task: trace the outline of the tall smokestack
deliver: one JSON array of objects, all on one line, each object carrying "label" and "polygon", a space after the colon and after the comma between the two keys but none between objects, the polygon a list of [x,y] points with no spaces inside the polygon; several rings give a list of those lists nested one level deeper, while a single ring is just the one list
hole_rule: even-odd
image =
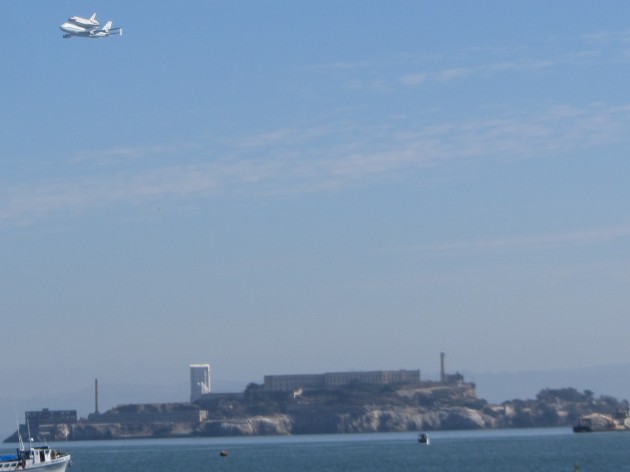
[{"label": "tall smokestack", "polygon": [[445,384],[446,382],[445,362],[445,353],[443,352],[440,353],[441,367],[441,375],[440,380],[441,378],[441,383]]},{"label": "tall smokestack", "polygon": [[99,398],[98,385],[98,381],[99,380],[95,379],[95,415],[98,415],[99,413],[99,404],[98,402]]}]

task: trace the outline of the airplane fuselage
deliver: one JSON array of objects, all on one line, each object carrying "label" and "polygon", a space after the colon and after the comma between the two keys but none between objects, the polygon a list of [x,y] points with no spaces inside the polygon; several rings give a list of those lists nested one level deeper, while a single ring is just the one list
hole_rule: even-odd
[{"label": "airplane fuselage", "polygon": [[97,28],[96,26],[89,27],[80,25],[73,22],[65,22],[59,27],[63,32],[71,34],[79,34],[84,33],[89,34],[89,31],[93,30]]}]

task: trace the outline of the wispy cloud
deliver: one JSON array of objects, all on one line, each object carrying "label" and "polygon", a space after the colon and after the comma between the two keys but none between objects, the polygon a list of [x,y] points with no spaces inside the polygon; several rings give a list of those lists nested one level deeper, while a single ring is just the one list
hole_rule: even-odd
[{"label": "wispy cloud", "polygon": [[412,57],[407,57],[407,64],[399,64],[399,68],[405,68],[409,70],[401,74],[396,81],[403,86],[415,87],[435,83],[444,83],[467,79],[489,79],[501,74],[516,72],[537,72],[562,68],[583,66],[586,62],[590,65],[597,61],[601,63],[616,62],[627,62],[630,58],[630,31],[605,31],[585,35],[571,39],[572,49],[562,49],[551,53],[547,49],[533,50],[529,48],[470,48],[469,54],[464,54],[448,59],[449,66],[440,65],[447,62],[447,58],[443,57],[420,61]]},{"label": "wispy cloud", "polygon": [[559,61],[549,60],[522,59],[481,64],[470,66],[461,66],[444,68],[436,71],[425,70],[417,72],[405,73],[398,80],[399,83],[408,86],[417,86],[432,83],[450,82],[456,80],[462,80],[468,78],[489,78],[501,73],[505,73],[517,71],[539,71],[547,68],[551,68],[558,65]]},{"label": "wispy cloud", "polygon": [[[27,223],[61,213],[75,213],[112,205],[142,202],[169,196],[182,199],[203,198],[233,194],[257,196],[338,190],[350,185],[369,185],[384,178],[406,178],[428,167],[459,159],[503,159],[537,158],[625,142],[630,124],[630,105],[598,103],[579,105],[568,103],[552,106],[532,105],[524,109],[477,110],[476,116],[466,119],[435,119],[430,123],[420,115],[383,116],[367,121],[356,108],[323,123],[308,123],[303,126],[287,125],[252,134],[215,137],[198,136],[185,142],[169,142],[95,149],[78,149],[71,154],[66,177],[23,180],[6,180],[0,187],[0,225]],[[571,50],[560,50],[554,55],[540,51],[540,57],[529,48],[512,49],[500,48],[469,51],[456,57],[399,55],[392,58],[394,65],[365,60],[340,62],[315,66],[311,70],[341,78],[352,87],[390,92],[433,84],[437,86],[470,79],[486,79],[513,72],[535,72],[587,60],[603,60],[612,43],[619,56],[630,44],[630,32],[602,32],[582,37]],[[474,53],[474,63],[467,57]]]},{"label": "wispy cloud", "polygon": [[[619,142],[627,138],[626,131],[630,125],[630,105],[616,106],[593,104],[587,107],[557,106],[546,109],[495,114],[466,121],[448,122],[428,126],[412,121],[403,126],[384,122],[378,126],[342,123],[306,128],[285,128],[261,134],[223,140],[221,150],[216,149],[214,141],[174,145],[129,147],[98,150],[92,155],[81,153],[80,177],[48,179],[7,184],[0,189],[0,224],[34,221],[61,212],[81,212],[110,205],[139,202],[170,196],[181,198],[210,198],[216,195],[240,194],[254,196],[328,191],[350,185],[369,185],[386,177],[405,178],[429,166],[435,166],[446,160],[467,159],[504,159],[539,158]],[[139,165],[128,166],[124,159],[138,159]],[[169,155],[171,159],[155,160],[156,155]],[[109,167],[101,165],[102,159],[111,159]]]},{"label": "wispy cloud", "polygon": [[630,226],[621,226],[617,227],[593,228],[567,232],[531,235],[522,235],[511,237],[483,239],[424,245],[415,247],[399,248],[399,250],[431,254],[460,254],[465,252],[472,253],[527,251],[531,250],[552,249],[569,246],[574,247],[604,244],[612,241],[630,238]]},{"label": "wispy cloud", "polygon": [[405,85],[413,86],[417,86],[422,84],[426,82],[430,78],[429,74],[425,73],[413,73],[409,74],[406,74],[401,77],[400,81]]},{"label": "wispy cloud", "polygon": [[442,54],[400,54],[383,61],[352,61],[313,65],[308,69],[325,77],[343,81],[351,90],[362,90],[377,93],[394,92],[400,87],[418,87],[433,84],[448,84],[459,81],[472,80],[487,80],[513,73],[538,73],[574,67],[593,66],[600,64],[626,62],[630,61],[630,31],[603,31],[570,38],[550,38],[537,49],[529,46],[497,47],[470,47],[448,55]]},{"label": "wispy cloud", "polygon": [[89,163],[99,165],[117,165],[122,161],[126,162],[138,160],[145,158],[149,156],[153,159],[159,156],[181,151],[181,146],[171,146],[140,146],[134,147],[130,146],[120,147],[115,147],[96,151],[92,149],[77,150],[72,155],[72,160],[77,163]]},{"label": "wispy cloud", "polygon": [[630,30],[623,31],[600,31],[583,35],[581,39],[587,44],[598,45],[608,45],[615,44],[630,45]]}]

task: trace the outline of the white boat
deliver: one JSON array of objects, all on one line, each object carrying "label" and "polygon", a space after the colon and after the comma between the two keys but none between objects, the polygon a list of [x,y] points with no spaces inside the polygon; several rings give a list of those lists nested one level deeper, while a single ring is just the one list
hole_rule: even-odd
[{"label": "white boat", "polygon": [[55,448],[51,448],[46,445],[42,446],[33,446],[31,440],[25,448],[20,437],[20,447],[16,449],[16,454],[6,454],[0,455],[0,472],[19,471],[25,471],[36,470],[42,472],[64,472],[70,463],[71,458],[70,454]]},{"label": "white boat", "polygon": [[428,445],[430,444],[430,440],[429,436],[425,433],[419,433],[418,436],[418,441],[419,443]]}]

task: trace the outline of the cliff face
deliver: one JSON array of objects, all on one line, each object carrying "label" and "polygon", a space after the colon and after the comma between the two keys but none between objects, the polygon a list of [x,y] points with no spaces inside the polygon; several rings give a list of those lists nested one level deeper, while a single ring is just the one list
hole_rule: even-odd
[{"label": "cliff face", "polygon": [[[327,409],[317,412],[313,408],[306,414],[289,415],[283,414],[205,421],[189,432],[197,436],[240,436],[308,434],[343,433],[395,432],[429,430],[481,429],[495,427],[497,423],[495,419],[476,410],[459,407],[420,411],[416,408],[360,408],[353,412],[339,413]],[[129,437],[141,435],[148,437],[164,436],[166,432],[164,427],[160,430],[153,425],[145,425],[132,431],[120,425],[116,427],[104,431],[112,437]],[[88,429],[82,429],[82,434],[89,433]],[[101,435],[105,432],[97,430]]]},{"label": "cliff face", "polygon": [[319,433],[323,432],[334,433],[394,432],[430,430],[480,429],[493,427],[497,424],[493,418],[473,409],[462,407],[449,407],[426,410],[408,407],[396,407],[392,408],[368,408],[359,413],[348,413],[337,415],[330,420],[331,430],[325,431],[316,431],[306,422],[301,432],[308,433]]},{"label": "cliff face", "polygon": [[359,408],[352,412],[336,413],[330,409],[324,409],[317,414],[313,408],[306,414],[293,415],[283,414],[203,421],[196,426],[190,423],[80,423],[69,425],[57,425],[46,430],[46,439],[52,441],[148,438],[204,436],[210,437],[305,434],[393,432],[432,430],[476,429],[494,427],[496,422],[490,417],[470,408],[455,407],[422,411],[412,408]]},{"label": "cliff face", "polygon": [[293,422],[292,434],[352,433],[379,432],[397,432],[427,430],[444,430],[489,428],[496,427],[498,423],[495,418],[475,409],[464,407],[453,407],[423,408],[399,406],[391,407],[359,407],[351,409],[340,410],[332,407],[322,408],[312,407],[290,412]]},{"label": "cliff face", "polygon": [[160,423],[148,422],[146,423],[93,423],[85,424],[81,423],[72,425],[68,432],[67,440],[85,440],[118,439],[153,438],[161,438],[188,437],[194,435],[193,425],[187,422],[183,423]]},{"label": "cliff face", "polygon": [[[193,424],[188,422],[178,423],[158,423],[154,422],[138,423],[80,423],[73,424],[62,424],[47,426],[39,429],[38,433],[33,435],[37,441],[97,440],[116,439],[182,437],[195,436]],[[5,442],[18,442],[17,432],[5,440]]]},{"label": "cliff face", "polygon": [[[236,436],[419,431],[521,427],[573,426],[585,415],[596,413],[605,418],[623,416],[625,422],[620,422],[619,429],[629,429],[628,403],[606,396],[595,398],[590,391],[578,392],[574,389],[542,390],[534,400],[514,400],[498,405],[490,405],[476,397],[470,384],[461,384],[451,387],[440,385],[433,388],[425,386],[398,389],[367,387],[363,386],[332,391],[310,392],[299,397],[253,389],[242,396],[217,396],[209,399],[213,402],[205,405],[176,404],[158,405],[126,405],[73,424],[39,425],[33,436],[38,440],[54,441],[204,436]],[[599,416],[585,417],[594,428]],[[17,442],[16,433],[4,442]]]},{"label": "cliff face", "polygon": [[293,419],[287,415],[274,415],[272,416],[259,416],[239,419],[213,420],[209,420],[205,421],[195,429],[195,434],[199,436],[243,436],[266,435],[288,435],[293,433]]}]

